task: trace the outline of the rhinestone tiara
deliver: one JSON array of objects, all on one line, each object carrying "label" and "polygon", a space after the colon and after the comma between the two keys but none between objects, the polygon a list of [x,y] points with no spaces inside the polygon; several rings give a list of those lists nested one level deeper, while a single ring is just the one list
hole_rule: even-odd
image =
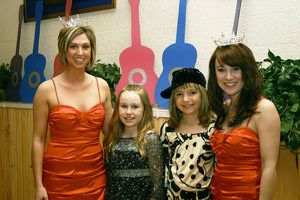
[{"label": "rhinestone tiara", "polygon": [[235,36],[234,31],[229,38],[225,36],[224,32],[223,34],[222,32],[221,37],[217,38],[212,38],[214,43],[218,46],[226,46],[226,45],[242,43],[243,40],[245,35],[245,31],[243,31],[241,35],[236,35]]},{"label": "rhinestone tiara", "polygon": [[72,18],[74,17],[69,17],[69,21],[68,19],[67,21],[60,17],[60,16],[58,17],[60,21],[64,27],[82,26],[86,26],[88,23],[90,19],[90,15],[85,19],[79,17],[78,13],[76,16],[77,17]]}]

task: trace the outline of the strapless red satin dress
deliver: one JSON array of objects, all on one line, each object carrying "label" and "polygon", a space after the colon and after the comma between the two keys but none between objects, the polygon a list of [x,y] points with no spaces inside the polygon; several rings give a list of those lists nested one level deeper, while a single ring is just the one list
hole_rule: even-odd
[{"label": "strapless red satin dress", "polygon": [[214,172],[211,189],[214,200],[258,200],[259,196],[261,173],[261,163],[259,141],[257,134],[246,125],[232,130],[226,133],[222,133],[218,130],[214,131],[211,137],[211,146],[217,158],[217,163]]},{"label": "strapless red satin dress", "polygon": [[70,106],[58,104],[51,109],[49,113],[49,121],[51,137],[44,155],[43,168],[43,183],[48,193],[50,200],[100,200],[104,199],[106,180],[105,170],[103,164],[103,151],[99,141],[99,133],[102,127],[105,115],[103,104],[99,103],[84,113]]}]

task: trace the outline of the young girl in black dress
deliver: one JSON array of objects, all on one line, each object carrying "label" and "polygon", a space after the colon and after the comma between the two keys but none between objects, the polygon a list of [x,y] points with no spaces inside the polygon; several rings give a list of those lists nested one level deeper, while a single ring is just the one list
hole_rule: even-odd
[{"label": "young girl in black dress", "polygon": [[110,134],[105,135],[104,142],[104,148],[106,160],[107,181],[106,190],[106,200],[113,200],[119,199],[126,200],[145,200],[149,199],[154,200],[160,200],[165,198],[163,192],[164,170],[161,145],[158,139],[157,133],[154,132],[152,123],[153,117],[151,104],[148,96],[145,90],[140,85],[131,84],[120,91],[117,99],[112,118],[109,125]]}]

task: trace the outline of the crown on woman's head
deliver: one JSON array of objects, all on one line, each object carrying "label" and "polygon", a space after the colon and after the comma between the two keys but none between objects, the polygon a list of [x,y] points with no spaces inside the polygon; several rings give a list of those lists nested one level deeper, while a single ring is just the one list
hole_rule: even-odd
[{"label": "crown on woman's head", "polygon": [[90,15],[85,19],[79,17],[78,13],[75,18],[69,17],[69,21],[68,19],[67,21],[60,17],[59,18],[59,19],[65,28],[66,27],[81,26],[86,26],[88,23],[90,19]]},{"label": "crown on woman's head", "polygon": [[226,46],[226,45],[242,43],[243,40],[245,35],[245,32],[242,32],[242,35],[237,35],[233,32],[231,36],[228,38],[227,39],[224,33],[221,34],[221,37],[217,38],[213,38],[213,42],[218,46]]}]

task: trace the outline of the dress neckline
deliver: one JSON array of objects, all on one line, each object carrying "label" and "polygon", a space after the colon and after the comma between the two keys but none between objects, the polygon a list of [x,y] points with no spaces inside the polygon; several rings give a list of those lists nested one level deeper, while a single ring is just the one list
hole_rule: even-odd
[{"label": "dress neckline", "polygon": [[51,112],[57,108],[58,107],[65,107],[70,108],[76,111],[76,112],[83,113],[88,113],[94,109],[96,107],[100,105],[102,106],[104,105],[100,102],[98,102],[98,103],[91,107],[85,111],[82,111],[78,109],[73,106],[64,104],[57,104],[51,107],[50,111],[48,112]]},{"label": "dress neckline", "polygon": [[228,135],[229,135],[233,132],[235,132],[241,129],[246,129],[248,130],[255,135],[258,136],[256,132],[247,126],[241,126],[236,128],[223,132],[221,130],[217,129],[216,132],[217,132],[221,135],[225,135],[223,136]]}]

